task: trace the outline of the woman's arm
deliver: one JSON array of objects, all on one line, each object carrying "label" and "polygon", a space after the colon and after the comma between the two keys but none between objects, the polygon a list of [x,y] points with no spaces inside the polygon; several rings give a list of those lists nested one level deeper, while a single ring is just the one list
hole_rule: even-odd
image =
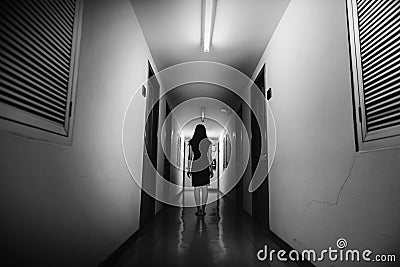
[{"label": "woman's arm", "polygon": [[207,156],[209,164],[208,168],[209,167],[210,178],[214,177],[213,176],[212,160],[212,142],[209,146],[208,153],[207,151]]},{"label": "woman's arm", "polygon": [[212,144],[210,144],[207,152],[207,156],[209,164],[210,166],[212,163]]},{"label": "woman's arm", "polygon": [[188,164],[189,162],[188,167],[188,172],[187,174],[190,179],[192,175],[191,175],[193,160],[194,154],[190,145],[189,146],[189,151]]}]

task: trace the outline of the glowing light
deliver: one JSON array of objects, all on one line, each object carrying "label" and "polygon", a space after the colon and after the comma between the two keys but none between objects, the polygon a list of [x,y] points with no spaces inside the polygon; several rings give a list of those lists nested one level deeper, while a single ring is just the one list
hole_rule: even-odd
[{"label": "glowing light", "polygon": [[204,19],[204,42],[203,44],[204,52],[208,52],[210,51],[211,39],[213,23],[214,16],[215,9],[214,11],[215,5],[215,0],[205,0]]}]

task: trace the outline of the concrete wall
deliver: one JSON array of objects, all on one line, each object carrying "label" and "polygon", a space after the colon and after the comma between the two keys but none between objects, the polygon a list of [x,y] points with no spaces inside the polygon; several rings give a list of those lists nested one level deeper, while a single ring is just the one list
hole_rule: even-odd
[{"label": "concrete wall", "polygon": [[[147,61],[151,56],[129,0],[84,0],[84,7],[82,37],[73,139],[72,146],[63,146],[29,139],[2,132],[0,136],[0,208],[1,212],[0,233],[2,240],[2,263],[6,262],[8,255],[16,266],[96,266],[112,253],[121,243],[139,228],[140,187],[133,182],[125,163],[121,146],[122,123],[125,110],[132,94],[147,78]],[[141,122],[137,125],[130,125],[128,131],[132,141],[128,145],[128,153],[136,153],[133,163],[141,174],[143,141],[145,98],[141,98],[136,104],[133,116]]]},{"label": "concrete wall", "polygon": [[[178,138],[181,138],[181,127],[173,111],[170,116],[171,118],[171,124],[172,133],[170,137],[171,139],[171,154],[170,158],[172,163],[171,164],[171,182],[180,186],[184,185],[183,184],[183,170],[182,172],[183,164],[183,149],[184,143],[182,138],[181,141],[181,148],[179,152],[180,156],[180,162],[179,169],[177,165],[178,159]],[[177,196],[182,190],[176,190],[172,191],[172,188],[169,193],[170,198],[175,200]]]},{"label": "concrete wall", "polygon": [[[350,248],[370,249],[377,253],[397,253],[397,259],[400,255],[400,178],[400,148],[360,153],[356,153],[353,129],[349,54],[347,38],[345,1],[329,0],[292,0],[264,54],[254,74],[254,78],[265,61],[267,65],[267,85],[273,89],[273,97],[270,102],[276,122],[278,142],[276,156],[270,175],[270,212],[271,230],[296,249],[312,248],[322,250],[331,246],[336,248],[335,242],[339,237],[346,238]],[[336,262],[316,263],[317,266],[345,266],[350,264]],[[394,266],[387,263],[383,266]]]},{"label": "concrete wall", "polygon": [[[166,100],[165,98],[161,98],[159,104],[159,124],[158,128],[159,130],[158,137],[159,135],[158,142],[158,147],[157,168],[158,172],[163,175],[165,171],[165,165],[164,167],[165,158],[165,154],[163,154],[168,152],[164,151],[162,145],[162,141],[161,134],[166,134],[166,132],[162,133],[162,127],[166,120]],[[162,180],[157,180],[156,185],[156,195],[158,199],[162,199],[163,195],[164,195],[164,190],[162,182]],[[163,203],[159,201],[156,201],[155,207],[155,211],[156,213],[160,211],[163,207]]]},{"label": "concrete wall", "polygon": [[[235,180],[237,181],[236,176],[236,124],[235,126],[236,120],[236,116],[232,112],[227,122],[223,127],[227,130],[222,133],[219,141],[220,145],[220,158],[219,162],[221,173],[219,180],[219,185],[220,191],[224,194],[226,194],[233,188]],[[223,170],[223,157],[226,152],[223,146],[223,138],[227,133],[230,137],[231,141],[231,156],[227,168]]]},{"label": "concrete wall", "polygon": [[250,109],[245,107],[245,105],[242,105],[242,118],[236,117],[235,125],[236,141],[235,146],[236,154],[236,175],[240,175],[241,170],[243,172],[241,178],[242,180],[243,208],[247,213],[252,214],[252,198],[251,194],[248,189],[251,179],[250,145],[249,133],[251,128],[251,124]]}]

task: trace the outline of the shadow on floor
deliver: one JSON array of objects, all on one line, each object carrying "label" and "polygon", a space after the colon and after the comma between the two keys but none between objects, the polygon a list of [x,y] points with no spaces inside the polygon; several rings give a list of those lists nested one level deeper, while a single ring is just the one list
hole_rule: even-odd
[{"label": "shadow on floor", "polygon": [[[269,249],[279,249],[275,242],[252,223],[250,217],[242,211],[238,211],[233,200],[226,196],[206,206],[206,214],[203,218],[195,216],[196,208],[164,207],[152,225],[135,242],[125,249],[124,254],[112,263],[105,266],[130,266],[189,266],[193,267],[228,266],[300,266],[292,262],[280,262],[276,259],[272,262],[261,262],[256,258],[257,251],[263,248],[266,243]],[[185,198],[193,198],[193,191],[181,195]],[[213,194],[220,194],[215,192]]]}]

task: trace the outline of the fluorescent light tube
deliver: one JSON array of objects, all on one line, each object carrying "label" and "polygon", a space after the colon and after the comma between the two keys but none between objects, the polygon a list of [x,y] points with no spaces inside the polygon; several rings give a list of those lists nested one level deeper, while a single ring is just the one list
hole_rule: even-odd
[{"label": "fluorescent light tube", "polygon": [[213,10],[215,5],[214,4],[214,0],[205,0],[204,20],[204,41],[203,45],[204,49],[204,52],[209,52],[210,48],[211,39],[213,14],[214,10]]}]

